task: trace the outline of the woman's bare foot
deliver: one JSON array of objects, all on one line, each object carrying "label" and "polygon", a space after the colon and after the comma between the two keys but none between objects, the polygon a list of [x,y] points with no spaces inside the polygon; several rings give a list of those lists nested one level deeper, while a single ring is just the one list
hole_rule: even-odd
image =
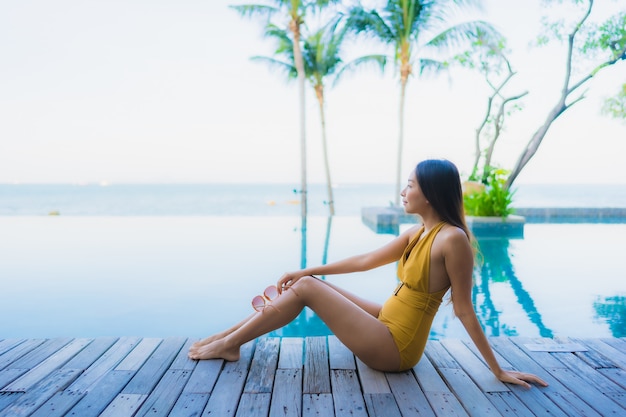
[{"label": "woman's bare foot", "polygon": [[217,359],[223,359],[229,361],[237,361],[240,357],[240,351],[239,347],[231,348],[227,347],[225,342],[223,339],[219,339],[207,344],[196,347],[197,348],[191,347],[188,355],[190,359],[196,360]]},{"label": "woman's bare foot", "polygon": [[191,345],[190,351],[193,349],[197,349],[202,346],[207,345],[213,342],[221,339],[229,335],[238,329],[245,324],[256,315],[254,313],[249,316],[234,326],[228,329],[206,338],[196,342]]},{"label": "woman's bare foot", "polygon": [[195,342],[191,345],[190,350],[191,351],[192,349],[196,349],[202,346],[207,345],[228,335],[229,334],[225,331],[205,338],[201,340]]}]

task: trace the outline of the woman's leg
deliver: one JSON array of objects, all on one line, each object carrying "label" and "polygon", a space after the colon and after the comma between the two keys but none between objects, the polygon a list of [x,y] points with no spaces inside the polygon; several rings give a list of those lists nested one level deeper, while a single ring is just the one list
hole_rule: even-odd
[{"label": "woman's leg", "polygon": [[327,325],[335,335],[367,365],[378,370],[393,371],[398,370],[400,363],[400,356],[389,330],[371,312],[367,311],[335,289],[335,287],[314,277],[303,277],[294,284],[294,291],[288,290],[272,302],[272,306],[253,316],[236,330],[222,338],[190,350],[190,358],[198,359],[222,358],[228,360],[238,360],[240,345],[287,324],[295,318],[305,306],[310,307]]},{"label": "woman's leg", "polygon": [[254,313],[240,322],[228,329],[200,340],[192,344],[191,347],[193,349],[203,345],[205,345],[214,341],[222,338],[228,335],[239,328],[250,320],[255,314]]},{"label": "woman's leg", "polygon": [[[335,290],[373,316],[377,318],[381,308],[380,304],[364,299],[337,286],[326,281],[321,281]],[[256,314],[252,314],[239,323],[226,330],[198,341],[192,344],[191,349],[196,349],[201,346],[222,338],[236,330],[252,318]]]}]

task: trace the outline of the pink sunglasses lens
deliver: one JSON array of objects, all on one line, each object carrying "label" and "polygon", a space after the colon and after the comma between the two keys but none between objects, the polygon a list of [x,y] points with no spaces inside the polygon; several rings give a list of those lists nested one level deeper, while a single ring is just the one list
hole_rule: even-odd
[{"label": "pink sunglasses lens", "polygon": [[255,310],[257,311],[261,311],[264,309],[265,305],[265,300],[260,296],[255,296],[252,301],[252,305]]},{"label": "pink sunglasses lens", "polygon": [[277,286],[270,286],[265,289],[264,294],[267,299],[272,300],[279,296],[278,289],[275,287]]}]

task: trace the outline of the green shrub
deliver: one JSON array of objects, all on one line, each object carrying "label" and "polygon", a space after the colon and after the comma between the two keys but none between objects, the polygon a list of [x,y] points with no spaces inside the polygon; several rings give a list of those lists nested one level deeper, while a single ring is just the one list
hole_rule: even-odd
[{"label": "green shrub", "polygon": [[484,188],[480,190],[474,189],[464,193],[464,205],[466,215],[473,216],[487,216],[506,217],[515,211],[511,206],[513,199],[514,192],[506,188],[506,182],[510,171],[499,168],[489,168],[484,181]]}]

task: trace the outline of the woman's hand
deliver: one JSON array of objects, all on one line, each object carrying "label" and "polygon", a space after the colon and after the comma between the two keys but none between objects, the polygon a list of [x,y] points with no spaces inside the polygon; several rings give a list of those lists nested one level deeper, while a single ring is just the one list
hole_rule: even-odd
[{"label": "woman's hand", "polygon": [[513,384],[520,385],[526,388],[530,388],[531,386],[528,382],[532,382],[544,387],[549,385],[547,383],[537,376],[533,374],[514,371],[510,371],[502,370],[497,377],[500,381]]},{"label": "woman's hand", "polygon": [[277,288],[280,294],[285,290],[289,289],[292,285],[304,275],[299,271],[295,272],[287,272],[278,280],[277,284]]}]

